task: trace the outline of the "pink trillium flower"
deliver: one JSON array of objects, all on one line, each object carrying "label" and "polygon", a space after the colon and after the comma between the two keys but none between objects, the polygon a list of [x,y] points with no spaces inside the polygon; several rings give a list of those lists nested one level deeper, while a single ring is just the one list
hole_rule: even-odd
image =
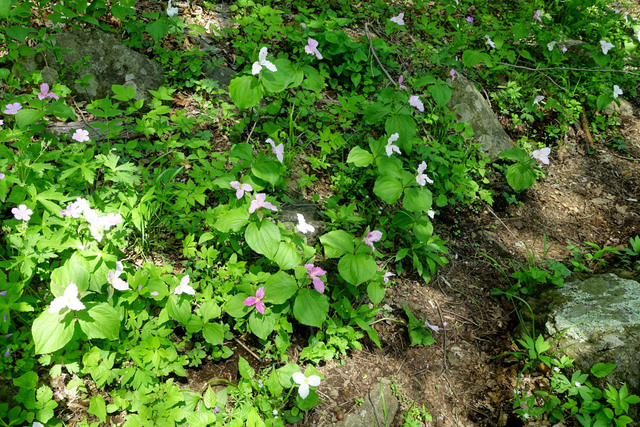
[{"label": "pink trillium flower", "polygon": [[487,44],[492,48],[495,49],[495,44],[491,39],[489,36],[490,35],[485,35],[486,43]]},{"label": "pink trillium flower", "polygon": [[431,329],[435,332],[439,332],[439,327],[435,325],[431,325],[428,321],[429,320],[425,320],[425,327],[427,327]]},{"label": "pink trillium flower", "polygon": [[385,147],[386,154],[390,157],[394,151],[398,154],[402,154],[398,146],[394,145],[393,142],[397,141],[399,138],[399,134],[397,133],[392,134],[388,139],[387,145]]},{"label": "pink trillium flower", "polygon": [[236,194],[237,199],[241,199],[243,196],[245,192],[249,192],[253,191],[252,185],[248,184],[241,183],[238,181],[232,181],[231,183],[230,181],[230,185],[233,189],[237,189]]},{"label": "pink trillium flower", "polygon": [[122,262],[118,261],[116,263],[116,269],[108,272],[107,280],[109,284],[110,284],[116,289],[121,291],[125,291],[129,289],[129,285],[125,280],[118,278],[123,272],[123,266]]},{"label": "pink trillium flower", "polygon": [[5,178],[5,174],[4,173],[0,173],[0,179],[4,179]]},{"label": "pink trillium flower", "polygon": [[15,218],[16,219],[24,221],[29,221],[31,216],[34,212],[30,209],[24,204],[20,204],[17,208],[12,208],[12,212]]},{"label": "pink trillium flower", "polygon": [[243,304],[246,306],[250,306],[255,305],[258,312],[264,315],[266,307],[262,301],[265,295],[264,287],[259,287],[256,292],[255,297],[248,297],[244,300]]},{"label": "pink trillium flower", "polygon": [[549,43],[548,42],[547,47],[549,51],[553,51],[554,48],[557,43],[556,41],[553,41]]},{"label": "pink trillium flower", "polygon": [[465,19],[465,20],[470,23],[473,23],[474,21],[473,17],[469,16]]},{"label": "pink trillium flower", "polygon": [[6,296],[7,292],[6,290],[2,290],[4,291],[0,291],[0,296]]},{"label": "pink trillium flower", "polygon": [[309,394],[310,386],[316,387],[320,385],[321,379],[318,375],[313,375],[306,377],[303,373],[299,372],[295,372],[292,376],[294,382],[299,385],[299,390],[298,388],[299,395],[302,399],[306,399]]},{"label": "pink trillium flower", "polygon": [[4,354],[4,357],[9,357],[10,353],[10,349],[7,349]]},{"label": "pink trillium flower", "polygon": [[22,105],[20,103],[16,102],[15,103],[9,104],[4,108],[6,108],[4,111],[5,114],[17,114],[20,109],[22,109]]},{"label": "pink trillium flower", "polygon": [[548,165],[549,161],[548,157],[551,151],[552,150],[548,147],[544,147],[544,148],[537,150],[533,151],[532,156],[534,158],[540,161],[544,164]]},{"label": "pink trillium flower", "polygon": [[390,272],[386,272],[383,277],[384,283],[387,284],[388,284],[390,277],[392,277],[397,276],[394,273]]},{"label": "pink trillium flower", "polygon": [[455,69],[451,69],[449,73],[450,76],[452,81],[452,83],[455,79],[456,72]]},{"label": "pink trillium flower", "polygon": [[419,110],[420,112],[424,112],[424,107],[423,103],[417,95],[411,95],[409,101],[409,105],[413,106]]},{"label": "pink trillium flower", "polygon": [[619,96],[623,94],[623,92],[618,85],[614,85],[613,88],[613,98],[615,99],[619,97]]},{"label": "pink trillium flower", "polygon": [[324,283],[318,276],[326,275],[326,271],[319,267],[316,267],[312,264],[306,264],[304,267],[306,268],[308,273],[308,277],[312,280],[315,290],[320,293],[324,293],[325,287]]},{"label": "pink trillium flower", "polygon": [[418,174],[416,177],[416,182],[421,186],[427,185],[425,184],[427,183],[431,184],[431,183],[435,182],[429,178],[424,172],[426,170],[427,166],[426,162],[423,161],[418,167],[418,171],[417,169]]},{"label": "pink trillium flower", "polygon": [[252,68],[252,74],[255,75],[260,73],[263,67],[265,67],[272,72],[276,72],[277,70],[276,66],[271,62],[266,59],[268,52],[267,47],[262,47],[259,52],[259,60],[253,63]]},{"label": "pink trillium flower", "polygon": [[83,129],[76,129],[76,130],[72,136],[72,139],[77,141],[78,142],[82,142],[89,141],[89,132]]},{"label": "pink trillium flower", "polygon": [[270,203],[271,202],[266,202],[266,193],[257,193],[254,200],[252,200],[249,209],[249,213],[253,213],[256,209],[262,208],[269,209],[276,212],[278,211],[277,207]]},{"label": "pink trillium flower", "polygon": [[319,43],[315,40],[310,38],[308,40],[308,44],[306,45],[304,49],[307,54],[315,54],[317,58],[317,59],[322,60],[323,58],[321,54],[318,50],[317,48]]},{"label": "pink trillium flower", "polygon": [[277,158],[282,164],[283,162],[284,147],[283,143],[276,145],[274,141],[270,138],[269,138],[265,141],[270,144],[272,148],[272,152],[276,155]]},{"label": "pink trillium flower", "polygon": [[4,125],[4,121],[0,119],[0,126]]},{"label": "pink trillium flower", "polygon": [[373,243],[378,241],[380,240],[382,236],[382,232],[381,232],[377,230],[373,230],[373,231],[368,232],[366,236],[363,239],[363,243],[371,247],[373,251],[375,251],[375,247],[374,247]]},{"label": "pink trillium flower", "polygon": [[403,75],[400,75],[398,79],[399,89],[402,90],[406,90],[406,86],[404,85],[403,84],[403,79],[404,81]]},{"label": "pink trillium flower", "polygon": [[179,285],[175,288],[173,292],[175,295],[179,295],[183,293],[190,295],[195,295],[195,291],[193,287],[189,285],[190,278],[188,274],[181,279],[181,280]]},{"label": "pink trillium flower", "polygon": [[601,40],[600,43],[603,54],[605,54],[606,55],[610,49],[614,47],[614,45],[605,40]]},{"label": "pink trillium flower", "polygon": [[52,92],[49,92],[49,85],[46,83],[42,83],[40,86],[40,91],[38,94],[38,98],[41,100],[46,99],[44,98],[49,97],[55,99],[59,99],[58,95]]},{"label": "pink trillium flower", "polygon": [[390,21],[402,26],[406,25],[403,19],[404,17],[404,13],[399,13],[398,15],[391,18],[390,17]]},{"label": "pink trillium flower", "polygon": [[539,9],[534,12],[533,19],[538,20],[536,21],[542,22],[541,17],[541,12],[543,12]]}]

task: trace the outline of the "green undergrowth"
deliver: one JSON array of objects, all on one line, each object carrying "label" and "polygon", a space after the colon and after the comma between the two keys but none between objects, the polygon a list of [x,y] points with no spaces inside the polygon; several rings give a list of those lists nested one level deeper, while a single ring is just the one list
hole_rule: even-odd
[{"label": "green undergrowth", "polygon": [[[500,173],[517,194],[545,175],[543,164],[559,137],[585,107],[594,117],[620,94],[636,97],[637,75],[622,72],[637,54],[639,24],[604,1],[495,3],[447,0],[399,5],[373,0],[357,6],[351,2],[236,2],[230,5],[234,25],[214,37],[205,29],[162,2],[143,12],[135,0],[0,1],[0,45],[7,47],[1,61],[0,193],[3,243],[0,247],[0,375],[9,387],[0,400],[0,424],[61,426],[69,420],[74,400],[89,401],[81,424],[279,426],[300,421],[318,402],[323,379],[316,367],[321,361],[345,356],[364,345],[383,346],[373,326],[396,275],[407,274],[427,280],[449,261],[447,243],[438,234],[438,216],[449,207],[493,202],[489,176]],[[63,81],[45,81],[39,72],[27,73],[16,62],[22,57],[56,49],[53,34],[79,27],[95,27],[126,36],[123,43],[158,60],[165,70],[165,85],[139,99],[132,87],[113,85],[112,94],[81,106],[99,122],[88,123]],[[494,164],[482,154],[469,124],[460,121],[448,105],[452,92],[451,79],[464,75],[490,88],[501,113],[527,128],[518,143]],[[190,388],[188,371],[233,357],[237,342],[247,342],[264,362],[253,365],[239,356],[237,378],[213,378],[198,391]],[[432,345],[436,329],[406,308],[408,334],[412,345]],[[228,45],[233,53],[224,60],[196,47],[185,38],[203,36]],[[226,91],[203,72],[225,61],[238,70]],[[301,205],[304,192],[325,226],[301,214],[292,222],[283,213]],[[424,406],[405,416],[406,426],[431,418]],[[197,112],[179,108],[174,102],[183,91],[195,101]],[[58,134],[48,128],[53,122],[76,122]],[[290,349],[294,341],[306,345],[299,355]],[[562,52],[573,38],[584,42]],[[82,63],[64,65],[68,70],[84,68]],[[614,44],[606,53],[601,41]]]}]

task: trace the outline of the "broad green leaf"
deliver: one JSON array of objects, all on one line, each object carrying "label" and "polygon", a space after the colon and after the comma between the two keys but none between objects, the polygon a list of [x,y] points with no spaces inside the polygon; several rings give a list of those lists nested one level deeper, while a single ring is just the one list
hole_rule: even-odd
[{"label": "broad green leaf", "polygon": [[204,394],[202,398],[204,404],[207,409],[212,409],[216,406],[217,398],[216,400],[216,395],[212,387],[210,386],[209,386]]},{"label": "broad green leaf", "polygon": [[10,37],[21,42],[24,42],[29,34],[36,31],[33,28],[20,25],[12,26],[5,28],[5,33]]},{"label": "broad green leaf", "polygon": [[368,166],[372,163],[373,159],[372,155],[369,151],[365,150],[358,146],[355,146],[350,152],[347,159],[347,163],[352,163],[358,167],[364,167]]},{"label": "broad green leaf", "polygon": [[34,341],[36,354],[52,353],[64,347],[72,339],[74,332],[75,322],[73,322],[73,316],[68,313],[65,317],[61,317],[58,313],[51,313],[46,309],[39,317],[35,319],[32,325],[32,333]]},{"label": "broad green leaf", "polygon": [[506,175],[506,179],[508,184],[517,192],[521,191],[530,187],[535,183],[536,179],[536,175],[534,171],[530,166],[520,163],[516,163],[508,168]]},{"label": "broad green leaf", "polygon": [[8,19],[11,8],[11,0],[0,0],[0,18]]},{"label": "broad green leaf", "polygon": [[352,285],[356,286],[376,276],[377,266],[374,259],[371,255],[360,253],[362,254],[345,254],[340,260],[338,264],[338,270],[342,278]]},{"label": "broad green leaf", "polygon": [[191,315],[191,306],[190,297],[182,295],[178,295],[170,294],[166,306],[167,311],[169,316],[176,321],[182,325],[186,325],[188,322]]},{"label": "broad green leaf", "polygon": [[126,87],[120,85],[114,84],[111,88],[115,95],[113,97],[114,99],[119,100],[125,102],[130,100],[135,97],[135,90],[132,86]]},{"label": "broad green leaf", "polygon": [[121,323],[119,312],[107,303],[101,303],[90,307],[86,310],[77,311],[76,314],[79,324],[84,333],[91,339],[96,338],[103,338],[111,340],[116,340],[119,335]]},{"label": "broad green leaf", "polygon": [[325,249],[325,256],[329,258],[336,258],[341,256],[346,253],[352,253],[354,250],[354,236],[351,234],[343,230],[334,230],[320,237],[320,240]]},{"label": "broad green leaf", "polygon": [[298,290],[298,286],[294,277],[281,271],[270,276],[264,284],[265,296],[264,301],[276,304],[281,304],[289,300]]},{"label": "broad green leaf", "polygon": [[216,302],[212,301],[206,301],[200,305],[198,310],[202,318],[202,323],[207,323],[209,320],[217,318],[221,315],[222,311],[220,307]]},{"label": "broad green leaf", "polygon": [[146,25],[146,30],[152,38],[156,43],[169,31],[170,27],[166,22],[162,21],[155,21]]},{"label": "broad green leaf", "polygon": [[30,371],[17,378],[13,378],[13,384],[17,387],[23,388],[28,390],[36,388],[38,383],[38,376],[36,372]]},{"label": "broad green leaf", "polygon": [[610,374],[617,366],[616,364],[598,363],[596,363],[591,369],[590,371],[594,376],[598,378],[602,378]]},{"label": "broad green leaf", "polygon": [[219,323],[209,323],[204,326],[202,330],[203,336],[208,344],[216,346],[224,344],[224,327]]},{"label": "broad green leaf", "polygon": [[370,282],[367,286],[367,291],[369,298],[374,305],[378,305],[384,297],[385,293],[385,288],[380,284],[376,282]]},{"label": "broad green leaf", "polygon": [[327,317],[329,306],[328,296],[318,293],[317,291],[309,289],[301,289],[298,294],[294,303],[293,312],[295,318],[301,323],[308,326],[312,326],[320,328]]},{"label": "broad green leaf", "polygon": [[388,204],[392,204],[396,203],[401,196],[403,191],[402,182],[398,179],[394,177],[386,175],[378,177],[375,182],[373,191],[377,196]]},{"label": "broad green leaf", "polygon": [[45,112],[37,110],[23,108],[23,109],[19,110],[15,117],[18,128],[23,129],[32,124],[40,120],[45,116]]},{"label": "broad green leaf", "polygon": [[452,90],[449,85],[443,84],[436,84],[428,87],[428,90],[436,102],[438,106],[442,108],[448,103],[451,98]]},{"label": "broad green leaf", "polygon": [[88,413],[93,415],[99,418],[103,423],[106,422],[106,403],[103,397],[99,394],[92,397],[90,401],[89,409],[87,411]]},{"label": "broad green leaf", "polygon": [[250,215],[247,210],[246,206],[233,209],[219,216],[214,224],[214,228],[220,232],[227,233],[231,231],[238,232],[248,223]]},{"label": "broad green leaf", "polygon": [[263,99],[264,90],[257,78],[253,76],[242,76],[232,79],[229,85],[229,93],[232,100],[237,107],[242,110],[256,106]]},{"label": "broad green leaf", "polygon": [[248,245],[256,252],[265,256],[269,259],[273,260],[279,248],[280,241],[281,237],[279,228],[272,222],[268,219],[265,218],[259,222],[253,222],[248,225],[245,231],[245,239]]},{"label": "broad green leaf", "polygon": [[411,153],[412,149],[412,140],[416,134],[417,130],[417,126],[415,120],[409,115],[399,114],[397,115],[389,116],[385,122],[385,130],[388,136],[398,133],[399,134],[399,138],[396,143],[402,151],[404,153]]},{"label": "broad green leaf", "polygon": [[252,333],[253,333],[259,338],[266,341],[268,337],[272,333],[276,323],[276,316],[272,312],[266,311],[265,314],[260,314],[256,309],[249,315],[249,327]]},{"label": "broad green leaf", "polygon": [[75,253],[65,262],[63,266],[56,268],[51,274],[51,290],[54,296],[62,296],[64,292],[70,283],[75,283],[80,294],[89,288],[89,263],[84,257],[77,252],[73,252]]},{"label": "broad green leaf", "polygon": [[241,377],[248,380],[252,379],[255,375],[255,371],[249,364],[246,359],[245,359],[241,356],[239,357],[238,366],[239,372]]},{"label": "broad green leaf", "polygon": [[501,159],[506,160],[510,160],[523,163],[529,161],[530,157],[525,150],[519,147],[513,147],[499,153],[498,156]]},{"label": "broad green leaf", "polygon": [[473,50],[466,50],[463,52],[462,59],[463,63],[465,67],[469,68],[474,66],[480,63],[481,62],[483,57],[481,52]]},{"label": "broad green leaf", "polygon": [[406,189],[403,200],[403,207],[408,211],[413,212],[426,211],[431,208],[432,200],[432,195],[431,191],[426,188],[422,187],[412,187]]},{"label": "broad green leaf", "polygon": [[287,270],[300,265],[301,257],[299,249],[293,243],[282,241],[279,246],[276,254],[273,260],[275,261],[282,270]]},{"label": "broad green leaf", "polygon": [[371,124],[377,124],[382,123],[385,119],[391,112],[391,105],[379,102],[374,102],[368,105],[365,111],[364,118],[366,123]]},{"label": "broad green leaf", "polygon": [[263,180],[269,182],[273,187],[277,184],[280,179],[280,165],[279,161],[271,159],[263,159],[263,160],[253,164],[252,167],[252,171],[255,176]]},{"label": "broad green leaf", "polygon": [[325,80],[323,76],[314,68],[309,65],[302,66],[305,78],[302,84],[302,88],[310,90],[318,93],[324,89],[325,85]]},{"label": "broad green leaf", "polygon": [[235,318],[244,317],[252,309],[244,305],[243,303],[248,296],[248,295],[242,293],[236,295],[230,300],[226,303],[225,309],[226,313]]},{"label": "broad green leaf", "polygon": [[245,160],[250,161],[254,161],[254,155],[253,151],[254,149],[252,145],[247,143],[238,143],[233,146],[229,153],[229,158],[236,158]]},{"label": "broad green leaf", "polygon": [[433,234],[433,226],[431,222],[427,221],[423,222],[414,224],[413,230],[415,237],[420,241],[426,243],[429,241]]},{"label": "broad green leaf", "polygon": [[272,93],[282,92],[286,88],[293,82],[295,71],[290,61],[286,59],[277,59],[272,61],[276,67],[277,71],[275,72],[270,71],[265,67],[263,67],[260,76],[261,81],[266,91]]}]

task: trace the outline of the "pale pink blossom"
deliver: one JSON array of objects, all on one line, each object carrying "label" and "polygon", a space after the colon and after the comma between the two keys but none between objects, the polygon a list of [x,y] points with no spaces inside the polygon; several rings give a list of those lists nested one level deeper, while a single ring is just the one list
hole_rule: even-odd
[{"label": "pale pink blossom", "polygon": [[283,164],[284,145],[283,143],[276,145],[274,141],[270,138],[269,138],[265,141],[270,144],[272,148],[272,152],[276,155],[277,159]]},{"label": "pale pink blossom", "polygon": [[55,99],[59,99],[58,95],[52,92],[49,92],[49,85],[46,83],[42,83],[40,86],[40,91],[38,94],[38,98],[41,100],[46,99],[44,98],[49,97]]},{"label": "pale pink blossom", "polygon": [[21,204],[16,208],[12,208],[12,212],[15,218],[16,219],[24,221],[29,221],[33,212],[32,210],[28,208],[25,204]]},{"label": "pale pink blossom", "polygon": [[270,203],[266,201],[266,193],[257,193],[254,200],[252,200],[249,209],[249,213],[253,213],[256,209],[262,208],[269,209],[276,212],[278,211],[277,207]]},{"label": "pale pink blossom", "polygon": [[377,230],[373,230],[373,231],[368,232],[366,236],[363,239],[363,243],[369,246],[375,251],[375,247],[374,247],[373,243],[378,241],[380,240],[382,236],[382,232],[381,232]]},{"label": "pale pink blossom", "polygon": [[76,129],[76,130],[72,136],[72,139],[78,142],[82,142],[89,141],[89,132],[83,129]]},{"label": "pale pink blossom", "polygon": [[549,159],[548,157],[551,151],[550,147],[545,147],[538,150],[533,151],[532,156],[534,158],[540,161],[544,164],[548,165],[549,163]]},{"label": "pale pink blossom", "polygon": [[241,199],[243,196],[245,192],[250,192],[254,190],[250,184],[242,183],[238,182],[240,181],[232,181],[231,183],[230,181],[230,185],[233,189],[237,189],[236,194],[237,199]]},{"label": "pale pink blossom", "polygon": [[318,276],[326,275],[326,271],[319,267],[317,267],[312,264],[307,264],[303,267],[307,268],[308,276],[312,281],[313,285],[316,291],[322,294],[325,289],[325,285],[323,281]]},{"label": "pale pink blossom", "polygon": [[423,103],[417,95],[411,95],[409,101],[409,105],[413,106],[419,110],[420,112],[424,112],[424,107]]},{"label": "pale pink blossom", "polygon": [[306,45],[304,49],[307,54],[315,54],[317,58],[317,59],[322,60],[323,58],[321,54],[318,50],[317,48],[319,43],[315,40],[310,38],[308,40],[308,44]]},{"label": "pale pink blossom", "polygon": [[399,13],[398,15],[391,18],[390,17],[390,21],[402,26],[406,25],[403,19],[404,17],[404,13]]}]

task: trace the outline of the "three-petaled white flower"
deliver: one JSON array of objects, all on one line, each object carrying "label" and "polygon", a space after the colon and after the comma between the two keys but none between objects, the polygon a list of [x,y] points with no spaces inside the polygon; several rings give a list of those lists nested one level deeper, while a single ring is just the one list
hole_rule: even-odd
[{"label": "three-petaled white flower", "polygon": [[553,41],[547,44],[548,51],[552,51],[557,43],[556,41]]},{"label": "three-petaled white flower", "polygon": [[273,72],[277,71],[276,66],[271,62],[267,60],[267,47],[262,47],[259,52],[259,57],[258,61],[254,62],[252,66],[252,74],[255,75],[261,73],[262,67],[266,67],[269,70]]},{"label": "three-petaled white flower", "polygon": [[233,189],[237,189],[236,194],[237,199],[243,198],[244,192],[250,192],[254,190],[250,184],[241,183],[238,181],[232,181],[231,183],[230,181],[230,185]]},{"label": "three-petaled white flower", "polygon": [[410,95],[409,103],[410,105],[415,107],[416,108],[421,112],[425,111],[424,110],[424,106],[423,103],[417,95],[412,95],[411,97]]},{"label": "three-petaled white flower", "polygon": [[116,267],[115,271],[112,270],[108,272],[108,278],[107,276],[108,283],[112,285],[116,289],[121,291],[125,291],[129,289],[129,285],[125,280],[118,278],[123,272],[123,264],[119,261],[116,262]]},{"label": "three-petaled white flower", "polygon": [[545,97],[541,95],[537,95],[539,96],[536,96],[533,102],[533,105],[538,105],[543,101]]},{"label": "three-petaled white flower", "polygon": [[614,47],[614,45],[613,44],[608,42],[609,41],[601,40],[600,43],[602,50],[603,54],[607,54],[610,49]]},{"label": "three-petaled white flower", "polygon": [[399,13],[398,15],[391,18],[390,17],[390,21],[402,26],[406,24],[405,23],[403,19],[404,17],[404,13]]},{"label": "three-petaled white flower", "polygon": [[64,308],[68,308],[72,310],[80,310],[85,309],[85,305],[78,299],[78,290],[77,285],[72,282],[67,286],[62,296],[55,298],[51,303],[49,309],[49,313],[57,313]]},{"label": "three-petaled white flower", "polygon": [[489,35],[485,35],[486,43],[487,44],[492,48],[495,49],[495,44],[491,39]]},{"label": "three-petaled white flower", "polygon": [[533,151],[532,156],[534,158],[540,161],[544,164],[548,165],[549,161],[548,157],[551,151],[552,150],[548,147],[544,147],[544,148],[537,150]]},{"label": "three-petaled white flower", "polygon": [[418,171],[417,169],[418,174],[416,177],[416,181],[419,185],[423,186],[427,183],[431,184],[431,183],[435,182],[427,176],[424,172],[426,170],[427,166],[426,162],[424,160],[418,167]]},{"label": "three-petaled white flower", "polygon": [[176,16],[174,15],[178,14],[179,10],[177,7],[172,7],[172,0],[169,0],[166,12],[169,17]]},{"label": "three-petaled white flower", "polygon": [[323,57],[317,48],[319,44],[316,40],[309,38],[308,40],[308,44],[306,45],[304,49],[307,54],[315,54],[317,58],[318,59],[322,61]]},{"label": "three-petaled white flower", "polygon": [[195,291],[194,288],[189,285],[190,278],[188,274],[181,279],[181,280],[179,285],[175,288],[173,292],[175,295],[179,295],[183,293],[185,293],[189,295],[195,295]]},{"label": "three-petaled white flower", "polygon": [[318,375],[313,375],[306,377],[303,373],[299,372],[295,372],[292,376],[294,382],[299,385],[298,391],[299,395],[302,399],[306,399],[309,394],[309,387],[311,386],[316,387],[320,385],[321,379]]},{"label": "three-petaled white flower", "polygon": [[402,154],[398,146],[394,145],[393,142],[397,141],[399,138],[399,133],[395,133],[389,137],[385,149],[387,156],[391,156],[394,151],[398,154]]},{"label": "three-petaled white flower", "polygon": [[623,92],[618,85],[614,85],[613,88],[613,97],[614,99],[619,97],[619,96],[623,94]]},{"label": "three-petaled white flower", "polygon": [[303,215],[304,214],[296,213],[298,221],[297,229],[304,234],[315,231],[315,227],[307,223]]},{"label": "three-petaled white flower", "polygon": [[272,148],[272,152],[276,155],[277,159],[283,164],[284,145],[283,143],[276,145],[274,141],[270,138],[269,138],[265,141],[270,144]]}]

